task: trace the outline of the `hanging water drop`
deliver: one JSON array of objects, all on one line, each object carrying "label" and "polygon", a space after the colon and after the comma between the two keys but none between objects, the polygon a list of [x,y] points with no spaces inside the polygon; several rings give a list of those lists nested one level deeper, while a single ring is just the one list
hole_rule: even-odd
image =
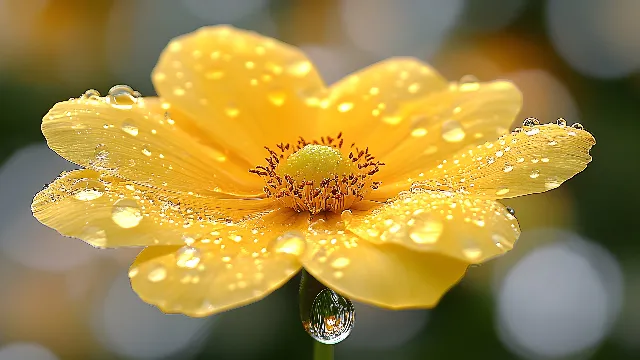
[{"label": "hanging water drop", "polygon": [[571,125],[572,128],[580,130],[584,130],[584,126],[581,124],[579,123],[575,123]]},{"label": "hanging water drop", "polygon": [[120,199],[113,204],[111,216],[113,221],[119,226],[126,229],[135,227],[139,225],[143,218],[140,207],[136,201],[132,199]]},{"label": "hanging water drop", "polygon": [[466,134],[461,124],[456,120],[446,120],[442,125],[442,137],[445,141],[450,142],[460,142],[465,138]]},{"label": "hanging water drop", "polygon": [[515,211],[514,209],[510,207],[506,207],[506,209],[509,213],[510,214],[513,216],[515,216]]},{"label": "hanging water drop", "polygon": [[459,81],[458,89],[463,92],[475,91],[479,89],[480,87],[478,80],[475,76],[471,75],[464,75]]},{"label": "hanging water drop", "polygon": [[559,118],[556,120],[556,124],[561,127],[565,127],[567,123],[565,119],[563,118]]},{"label": "hanging water drop", "polygon": [[321,343],[330,345],[339,343],[348,337],[352,330],[355,322],[355,308],[350,300],[325,287],[309,274],[303,271],[301,281],[299,295],[300,314],[303,326],[309,335],[315,340]]}]

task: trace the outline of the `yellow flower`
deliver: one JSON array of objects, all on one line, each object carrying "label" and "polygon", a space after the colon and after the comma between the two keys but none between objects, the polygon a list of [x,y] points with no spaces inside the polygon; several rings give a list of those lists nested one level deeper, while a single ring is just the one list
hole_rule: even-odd
[{"label": "yellow flower", "polygon": [[430,307],[463,276],[469,264],[478,263],[510,250],[520,233],[514,214],[495,200],[551,190],[586,167],[594,138],[580,127],[563,123],[538,125],[533,119],[512,133],[508,130],[521,106],[521,94],[510,81],[479,83],[471,79],[450,83],[425,64],[410,58],[394,58],[368,67],[327,88],[309,60],[297,49],[266,37],[225,26],[207,27],[173,40],[163,52],[151,77],[160,97],[141,97],[126,86],[115,86],[105,98],[91,90],[79,98],[57,103],[43,119],[42,129],[50,147],[65,158],[87,168],[63,174],[34,198],[33,213],[42,223],[98,247],[145,246],[129,271],[133,288],[141,298],[167,312],[204,316],[257,301],[281,286],[303,267],[327,286],[353,299],[389,308]]}]

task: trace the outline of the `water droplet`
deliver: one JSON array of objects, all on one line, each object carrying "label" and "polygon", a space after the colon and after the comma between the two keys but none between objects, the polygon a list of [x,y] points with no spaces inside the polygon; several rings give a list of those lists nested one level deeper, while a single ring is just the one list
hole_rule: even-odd
[{"label": "water droplet", "polygon": [[337,108],[339,112],[343,112],[342,113],[350,111],[353,108],[354,104],[350,102],[344,102],[340,104],[339,104]]},{"label": "water droplet", "polygon": [[545,182],[545,188],[548,190],[554,189],[560,186],[562,184],[559,182],[554,180],[550,180],[550,181]]},{"label": "water droplet", "polygon": [[[348,337],[352,330],[355,322],[355,308],[350,300],[325,287],[307,273],[303,273],[300,289],[300,311],[302,323],[304,328],[313,339],[324,344],[336,344],[342,341]],[[336,277],[340,278],[343,276],[342,272],[335,272]]]},{"label": "water droplet", "polygon": [[137,136],[139,132],[139,130],[135,125],[132,119],[127,119],[122,125],[122,129],[124,132],[133,136]]},{"label": "water droplet", "polygon": [[148,280],[154,283],[160,282],[164,280],[165,279],[167,275],[167,271],[165,267],[161,265],[159,265],[153,269],[149,272],[147,276]]},{"label": "water droplet", "polygon": [[282,106],[285,102],[287,97],[287,93],[284,91],[280,89],[275,89],[271,91],[270,91],[267,96],[269,101],[274,105],[280,107],[278,106]]},{"label": "water droplet", "polygon": [[119,226],[123,228],[131,228],[135,227],[139,225],[143,218],[140,207],[136,201],[132,199],[120,199],[113,204],[111,216],[113,221]]},{"label": "water droplet", "polygon": [[108,93],[107,99],[108,103],[115,107],[125,109],[131,109],[137,101],[140,96],[140,94],[127,85],[116,85],[111,88]]},{"label": "water droplet", "polygon": [[540,174],[539,175],[539,170],[533,170],[529,176],[533,179],[538,178]]},{"label": "water droplet", "polygon": [[463,92],[476,91],[480,88],[480,85],[477,78],[475,76],[471,75],[465,75],[459,80],[459,84],[458,89]]},{"label": "water droplet", "polygon": [[332,261],[331,266],[336,269],[342,269],[346,267],[350,264],[350,259],[345,257],[339,257]]},{"label": "water droplet", "polygon": [[523,126],[527,126],[530,127],[541,124],[537,118],[529,117],[530,118],[526,118],[523,122]]},{"label": "water droplet", "polygon": [[556,120],[556,124],[560,126],[561,127],[565,127],[567,123],[565,119],[563,118],[559,118]]},{"label": "water droplet", "polygon": [[225,113],[228,117],[233,118],[237,117],[239,115],[240,111],[236,106],[232,105],[228,105],[225,109]]},{"label": "water droplet", "polygon": [[458,142],[462,141],[465,137],[465,132],[462,126],[459,121],[453,120],[446,120],[442,125],[442,136],[445,141],[450,142]]},{"label": "water droplet", "polygon": [[506,207],[506,209],[509,213],[510,214],[513,216],[515,216],[515,211],[514,209],[510,207]]},{"label": "water droplet", "polygon": [[93,100],[97,100],[101,95],[97,90],[93,89],[88,89],[90,90],[85,91],[83,95],[82,96],[83,99]]},{"label": "water droplet", "polygon": [[500,196],[503,195],[507,194],[510,190],[511,189],[506,188],[502,188],[496,191],[496,195]]},{"label": "water droplet", "polygon": [[476,260],[481,257],[482,253],[481,249],[475,246],[470,246],[463,248],[462,252],[464,256],[470,260]]},{"label": "water droplet", "polygon": [[584,130],[584,126],[582,124],[578,123],[575,123],[570,126],[575,129]]},{"label": "water droplet", "polygon": [[548,145],[552,146],[557,145],[557,142],[554,140],[552,140],[548,142]]},{"label": "water droplet", "polygon": [[299,256],[303,254],[306,248],[306,242],[302,233],[295,231],[289,231],[278,237],[272,241],[269,245],[269,251],[277,253],[281,253],[290,254],[295,256]]},{"label": "water droplet", "polygon": [[201,260],[200,251],[196,248],[189,246],[182,246],[176,253],[176,264],[178,267],[185,268],[193,269],[197,267]]},{"label": "water droplet", "polygon": [[441,222],[434,219],[426,219],[421,216],[418,216],[413,218],[415,221],[414,225],[411,228],[409,235],[410,239],[417,244],[434,244],[440,237],[443,231],[444,226]]},{"label": "water droplet", "polygon": [[83,180],[75,184],[75,188],[77,192],[73,194],[73,197],[78,200],[85,201],[91,201],[100,198],[104,193],[104,185],[100,182],[96,180]]},{"label": "water droplet", "polygon": [[153,153],[149,150],[149,146],[148,145],[144,145],[141,151],[142,151],[143,154],[147,156],[151,156],[152,154]]},{"label": "water droplet", "polygon": [[513,166],[508,163],[505,163],[505,165],[503,169],[504,172],[506,173],[511,172],[514,168]]},{"label": "water droplet", "polygon": [[133,278],[137,276],[139,272],[139,271],[138,267],[133,267],[129,270],[128,274],[129,278]]},{"label": "water droplet", "polygon": [[539,128],[535,127],[528,130],[526,130],[525,133],[526,135],[530,136],[538,134],[540,132]]}]

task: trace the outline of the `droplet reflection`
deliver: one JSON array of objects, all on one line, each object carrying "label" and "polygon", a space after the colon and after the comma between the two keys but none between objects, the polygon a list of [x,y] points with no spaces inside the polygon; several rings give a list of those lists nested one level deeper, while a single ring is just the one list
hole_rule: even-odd
[{"label": "droplet reflection", "polygon": [[324,344],[336,344],[342,341],[348,337],[352,330],[355,322],[355,308],[350,300],[327,288],[306,272],[303,272],[301,281],[299,297],[301,318],[303,326],[307,333],[315,340]]}]

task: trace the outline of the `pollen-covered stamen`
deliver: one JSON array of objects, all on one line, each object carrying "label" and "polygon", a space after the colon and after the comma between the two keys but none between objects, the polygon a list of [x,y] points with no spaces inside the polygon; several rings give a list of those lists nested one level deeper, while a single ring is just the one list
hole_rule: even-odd
[{"label": "pollen-covered stamen", "polygon": [[341,133],[336,137],[325,137],[309,142],[301,137],[295,145],[285,144],[279,144],[276,151],[266,148],[270,155],[266,160],[267,166],[259,166],[249,171],[264,178],[266,185],[263,189],[268,196],[278,199],[284,206],[292,208],[298,211],[308,211],[313,214],[325,211],[339,212],[350,207],[354,203],[363,199],[370,190],[378,188],[381,183],[371,180],[372,175],[379,171],[379,167],[384,164],[374,160],[368,149],[361,150],[352,144],[346,157],[342,149],[344,142]]}]

